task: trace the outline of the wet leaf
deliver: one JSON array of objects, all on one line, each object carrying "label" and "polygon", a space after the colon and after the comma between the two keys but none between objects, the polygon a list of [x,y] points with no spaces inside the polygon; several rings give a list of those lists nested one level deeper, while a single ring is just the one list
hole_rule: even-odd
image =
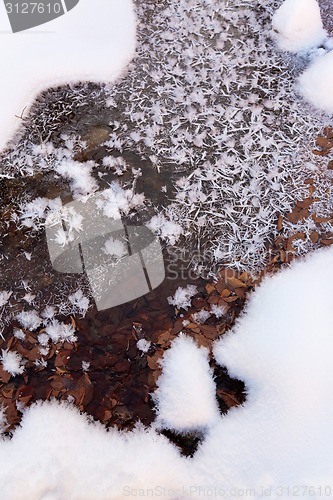
[{"label": "wet leaf", "polygon": [[5,370],[3,368],[2,364],[0,364],[0,380],[5,383],[6,383],[10,380],[11,376],[11,374]]},{"label": "wet leaf", "polygon": [[283,227],[283,219],[282,215],[279,215],[278,218],[277,225],[278,231],[281,231]]},{"label": "wet leaf", "polygon": [[150,369],[154,371],[159,370],[160,368],[160,366],[154,358],[150,356],[147,356],[147,363]]},{"label": "wet leaf", "polygon": [[247,285],[239,279],[235,277],[228,277],[227,280],[227,284],[235,289],[236,288],[247,287]]}]

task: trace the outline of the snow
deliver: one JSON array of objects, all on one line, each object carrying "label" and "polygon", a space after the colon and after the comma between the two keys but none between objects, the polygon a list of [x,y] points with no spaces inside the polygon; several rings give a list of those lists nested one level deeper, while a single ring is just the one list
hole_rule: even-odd
[{"label": "snow", "polygon": [[0,150],[11,139],[21,123],[19,118],[24,110],[29,107],[40,92],[48,87],[83,81],[102,82],[112,82],[120,76],[133,56],[135,48],[135,17],[131,0],[95,0],[93,6],[89,0],[80,0],[78,4],[68,13],[44,25],[19,33],[12,34],[4,5],[1,1],[0,10],[0,66],[7,69],[2,74],[0,90],[1,125],[0,132]]},{"label": "snow", "polygon": [[79,289],[73,294],[68,297],[70,303],[75,307],[78,312],[84,316],[85,316],[89,306],[89,299],[83,293],[81,289]]},{"label": "snow", "polygon": [[71,187],[73,194],[74,199],[91,194],[98,189],[98,185],[95,179],[91,175],[92,169],[94,165],[94,162],[90,161],[84,164],[79,162],[73,161],[65,161],[57,166],[56,171],[63,177],[71,179]]},{"label": "snow", "polygon": [[[164,370],[156,390],[157,416],[152,428],[140,428],[127,435],[94,423],[69,405],[54,402],[35,405],[24,413],[22,427],[15,431],[13,439],[0,441],[0,486],[2,499],[99,499],[137,496],[138,488],[167,487],[166,498],[182,498],[190,495],[174,491],[185,486],[257,488],[256,498],[261,498],[262,486],[310,484],[329,485],[333,474],[333,427],[331,423],[333,374],[330,358],[332,350],[332,248],[316,254],[269,279],[251,296],[246,310],[230,333],[214,346],[216,360],[228,368],[230,374],[244,380],[249,395],[244,405],[219,418],[207,350],[197,348],[192,340],[181,335],[164,357]],[[151,16],[146,2],[139,3],[141,48],[128,78],[111,88],[109,103],[126,103],[125,120],[109,124],[114,131],[106,148],[110,154],[124,146],[142,158],[153,158],[156,169],[171,168],[186,175],[176,185],[173,202],[146,224],[170,245],[178,242],[184,234],[191,249],[205,241],[216,258],[235,267],[258,270],[265,264],[265,240],[276,233],[276,212],[285,213],[308,192],[301,187],[305,177],[314,175],[319,164],[303,146],[324,123],[307,112],[291,90],[290,68],[284,58],[271,49],[267,29],[262,29],[273,3],[260,4],[261,18],[247,1],[182,0],[169,2],[166,9]],[[4,129],[0,131],[0,148],[13,135],[15,117],[45,86],[72,81],[73,76],[94,81],[114,81],[132,57],[134,45],[134,15],[129,0],[96,0],[93,12],[87,0],[81,0],[75,10],[48,25],[55,33],[45,33],[42,27],[32,32],[0,37],[0,63],[12,72],[5,72],[0,95]],[[75,142],[68,137],[65,149],[56,149],[50,144],[34,145],[31,151],[22,144],[7,157],[4,166],[16,175],[30,175],[35,171],[54,172],[70,180],[74,197],[94,192],[98,184],[92,176],[93,162],[79,165],[73,159]],[[315,4],[305,0],[298,6],[306,11],[306,16],[289,16],[296,3],[290,1],[285,26],[276,14],[274,23],[282,30],[280,43],[289,43],[288,50],[307,50],[318,45],[322,30]],[[144,195],[114,182],[104,193],[101,207],[107,217],[116,218],[145,203]],[[204,440],[193,460],[181,458],[176,448],[157,432],[160,425],[181,432],[201,430]],[[62,205],[53,207],[45,197],[21,208],[21,222],[34,230],[44,228],[44,219],[50,212],[56,221]],[[56,311],[51,306],[44,314],[45,333],[37,337],[46,354],[49,341],[76,340],[74,326],[51,319]],[[311,100],[330,73],[330,53],[317,58],[301,78],[299,85],[321,60],[324,66],[305,85]],[[168,303],[187,310],[197,290],[190,286],[178,289]],[[316,193],[330,215],[332,210],[332,191],[324,175]],[[16,316],[23,328],[34,329],[42,323],[37,311],[23,311]],[[15,352],[2,354],[11,369],[22,370]],[[109,160],[103,165],[121,175],[127,162]],[[85,311],[88,299],[83,295],[74,297],[72,305]],[[72,230],[80,230],[81,221],[72,214]],[[307,238],[314,221],[301,222]],[[213,314],[220,318],[226,309],[210,307]],[[332,95],[327,83],[323,110]],[[299,31],[286,32],[290,20]],[[1,304],[5,306],[9,296],[0,295]],[[210,268],[213,257],[204,256]],[[65,302],[58,304],[59,312],[65,309]],[[142,22],[150,16],[151,27]],[[72,29],[75,14],[78,28]],[[302,251],[313,248],[310,242]],[[65,46],[67,58],[60,53]]]},{"label": "snow", "polygon": [[[105,216],[116,220],[120,218],[120,213],[127,215],[129,214],[131,210],[136,209],[143,206],[145,199],[144,194],[140,193],[134,193],[134,188],[130,189],[125,189],[120,185],[118,181],[112,181],[109,188],[104,190],[102,193],[104,200],[104,204],[102,204],[103,212]],[[100,205],[100,201],[98,198],[98,205]]]},{"label": "snow", "polygon": [[333,112],[333,88],[332,84],[333,78],[333,51],[316,58],[299,78],[298,83],[299,90],[304,97],[317,108],[327,113],[332,114]]},{"label": "snow", "polygon": [[0,294],[0,307],[4,306],[8,302],[10,297],[12,294],[12,292],[5,291],[1,291]]},{"label": "snow", "polygon": [[108,255],[113,256],[119,259],[120,258],[128,254],[128,251],[125,245],[121,240],[111,237],[107,239],[103,247],[102,248],[103,252],[107,254]]},{"label": "snow", "polygon": [[304,51],[320,46],[327,36],[323,26],[319,6],[317,0],[285,0],[279,8],[275,12],[272,19],[273,34],[280,49],[285,51],[296,52]]},{"label": "snow", "polygon": [[272,18],[273,37],[277,43],[278,47],[282,50],[301,54],[308,51],[308,56],[311,60],[309,67],[305,70],[297,80],[296,88],[303,97],[316,108],[329,114],[333,114],[333,90],[332,86],[333,72],[333,40],[328,38],[326,31],[324,30],[319,7],[317,0],[285,0],[279,8],[277,9]]},{"label": "snow", "polygon": [[182,226],[177,222],[172,220],[162,213],[158,213],[160,214],[153,216],[150,220],[146,225],[151,230],[156,234],[163,240],[167,241],[170,245],[174,245],[178,241],[180,237],[184,232]]},{"label": "snow", "polygon": [[174,306],[178,308],[182,308],[186,310],[190,307],[191,307],[191,299],[197,292],[197,287],[194,285],[188,285],[185,287],[178,287],[174,295],[169,297],[168,296],[168,300],[169,304]]},{"label": "snow", "polygon": [[157,382],[158,387],[154,394],[154,399],[158,408],[157,417],[155,422],[158,427],[169,429],[184,433],[189,432],[201,431],[215,423],[219,416],[219,412],[216,397],[216,388],[212,378],[212,372],[208,360],[208,349],[202,347],[198,348],[194,340],[186,335],[180,335],[173,343],[170,349],[165,353],[162,364],[163,372]]},{"label": "snow", "polygon": [[333,470],[333,426],[331,418],[333,407],[333,399],[325,397],[333,390],[333,367],[331,361],[333,346],[332,328],[333,314],[330,284],[333,274],[333,248],[319,251],[272,277],[268,277],[252,295],[245,310],[232,330],[216,343],[214,353],[218,363],[227,367],[230,375],[245,381],[247,392],[247,400],[243,406],[232,410],[216,427],[206,439],[195,460],[206,471],[205,478],[210,484],[227,486],[234,485],[258,488],[266,483],[270,486],[307,484],[316,486],[330,484]]},{"label": "snow", "polygon": [[28,330],[34,330],[40,325],[42,321],[38,314],[35,310],[29,310],[25,311],[22,311],[16,315],[16,318],[19,322],[22,327]]},{"label": "snow", "polygon": [[214,304],[212,304],[211,307],[211,313],[215,315],[218,319],[225,315],[227,311],[227,307],[224,305],[218,306],[220,305]]},{"label": "snow", "polygon": [[73,325],[64,323],[59,321],[55,319],[48,323],[45,328],[45,332],[51,340],[55,344],[59,342],[59,341],[64,342],[66,341],[72,343],[78,339],[75,335],[75,329]]},{"label": "snow", "polygon": [[158,485],[176,489],[187,474],[188,465],[181,460],[175,447],[170,446],[167,439],[152,430],[138,429],[128,435],[119,433],[113,430],[106,432],[103,426],[90,422],[74,408],[67,404],[52,403],[36,404],[24,414],[22,428],[14,433],[13,439],[0,442],[0,476],[1,496],[3,500],[34,500],[38,499],[67,500],[98,500],[126,498],[128,489],[154,487]]},{"label": "snow", "polygon": [[204,324],[206,321],[211,315],[212,314],[208,311],[204,309],[200,309],[202,310],[195,312],[197,313],[193,313],[191,317],[194,322],[200,324]]},{"label": "snow", "polygon": [[143,339],[139,339],[136,344],[138,349],[143,353],[147,353],[149,351],[151,344],[151,342],[146,340],[147,339],[141,338]]},{"label": "snow", "polygon": [[[332,337],[333,313],[331,287],[333,276],[333,248],[318,251],[271,277],[267,277],[251,296],[247,306],[231,331],[215,343],[214,354],[217,362],[227,367],[230,375],[246,381],[247,398],[244,404],[219,417],[216,408],[214,385],[207,358],[207,350],[196,347],[193,340],[183,335],[176,339],[164,358],[162,372],[155,395],[158,403],[157,417],[152,427],[145,428],[140,424],[134,432],[126,433],[111,429],[107,432],[102,425],[93,422],[69,404],[53,402],[39,403],[24,411],[21,427],[14,432],[12,439],[4,438],[0,443],[0,487],[3,500],[47,498],[72,500],[117,499],[135,496],[149,488],[164,492],[164,498],[201,498],[213,488],[230,493],[232,488],[239,493],[228,496],[262,499],[265,487],[270,498],[288,498],[286,488],[281,495],[281,487],[296,488],[301,485],[317,488],[331,485],[333,469],[333,401],[328,395],[333,392]],[[157,431],[161,424],[179,432],[200,428],[205,438],[192,459],[181,457],[175,447]],[[304,489],[303,499],[316,498],[310,490]],[[246,496],[245,489],[253,491]]]},{"label": "snow", "polygon": [[18,375],[23,373],[24,369],[24,364],[22,356],[18,353],[14,351],[2,350],[2,354],[0,358],[1,364],[2,362],[3,369],[10,373],[13,376]]}]

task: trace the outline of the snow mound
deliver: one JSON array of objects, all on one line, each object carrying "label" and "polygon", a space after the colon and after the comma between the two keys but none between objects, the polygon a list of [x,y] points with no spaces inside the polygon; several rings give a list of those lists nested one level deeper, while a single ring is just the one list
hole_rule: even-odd
[{"label": "snow mound", "polygon": [[12,440],[6,439],[0,443],[0,457],[1,465],[0,476],[1,498],[5,500],[35,500],[40,499],[65,500],[98,500],[126,498],[134,494],[134,488],[176,488],[187,475],[187,464],[182,461],[175,447],[163,436],[158,435],[152,430],[138,429],[126,435],[113,431],[107,432],[103,426],[91,422],[76,409],[67,404],[52,403],[35,404],[25,413],[21,428],[16,431]]},{"label": "snow mound", "polygon": [[208,350],[204,348],[198,348],[191,337],[180,335],[173,343],[171,348],[165,354],[163,361],[163,371],[157,383],[158,388],[154,394],[158,409],[156,422],[158,426],[168,429],[173,429],[180,432],[200,431],[214,424],[219,417],[219,412],[216,397],[216,388],[212,378],[212,373],[208,361]]},{"label": "snow mound", "polygon": [[333,113],[333,51],[314,59],[315,60],[309,67],[300,77],[298,81],[299,89],[302,95],[312,104],[319,109],[330,114]]},{"label": "snow mound", "polygon": [[319,6],[316,0],[285,0],[275,13],[272,19],[272,27],[275,32],[273,35],[280,49],[296,53],[296,52],[305,51],[320,45],[325,39],[327,35],[323,27]]},{"label": "snow mound", "polygon": [[[333,248],[315,253],[275,276],[266,279],[250,298],[247,308],[231,331],[215,344],[214,354],[218,363],[227,367],[230,375],[245,381],[248,395],[244,406],[232,409],[224,419],[214,428],[195,457],[196,464],[202,467],[202,479],[214,485],[256,488],[258,499],[263,486],[271,488],[271,498],[278,497],[278,486],[305,484],[317,487],[331,482],[333,466],[333,421],[333,399],[326,397],[333,391],[333,366],[331,361],[333,349],[332,325],[333,321],[333,300],[331,292],[331,284],[333,276]],[[304,492],[305,498],[311,498],[311,492]],[[282,497],[288,497],[286,489]]]},{"label": "snow mound", "polygon": [[50,87],[83,81],[102,82],[113,82],[120,75],[132,58],[135,50],[135,18],[132,0],[95,0],[92,5],[91,0],[80,0],[74,9],[68,13],[36,28],[13,34],[9,29],[9,21],[6,14],[5,6],[1,1],[0,10],[0,29],[2,33],[0,39],[0,66],[8,69],[2,73],[0,88],[1,125],[0,130],[0,150],[4,147],[21,123],[20,117],[23,110],[30,106],[40,92]]}]

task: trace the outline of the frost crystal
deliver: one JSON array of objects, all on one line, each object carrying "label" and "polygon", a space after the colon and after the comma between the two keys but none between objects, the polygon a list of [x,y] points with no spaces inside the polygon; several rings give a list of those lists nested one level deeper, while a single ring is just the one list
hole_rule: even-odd
[{"label": "frost crystal", "polygon": [[24,369],[24,361],[21,355],[18,353],[14,351],[4,350],[2,350],[2,354],[0,358],[1,361],[3,366],[3,369],[10,373],[13,376],[18,375],[23,373]]},{"label": "frost crystal", "polygon": [[22,327],[28,330],[34,330],[40,325],[42,321],[38,314],[35,310],[31,310],[29,311],[23,311],[18,314],[17,313],[16,319],[18,320]]},{"label": "frost crystal", "polygon": [[190,307],[191,307],[191,298],[195,295],[197,294],[197,287],[194,285],[187,285],[187,287],[186,288],[178,287],[174,295],[169,297],[168,296],[168,300],[169,304],[174,306],[178,308],[182,308],[186,310]]},{"label": "frost crystal", "polygon": [[66,324],[58,321],[58,320],[54,320],[48,324],[45,328],[45,332],[49,337],[53,343],[62,342],[66,341],[72,343],[78,339],[75,335],[75,327],[71,324]]},{"label": "frost crystal", "polygon": [[69,298],[69,302],[74,306],[74,308],[78,309],[80,313],[84,316],[86,313],[88,309],[89,305],[89,298],[85,297],[81,289],[79,289],[73,294],[68,297]]},{"label": "frost crystal", "polygon": [[141,353],[146,353],[148,352],[151,345],[151,342],[146,340],[147,339],[141,338],[143,339],[138,340],[136,345],[139,350],[143,352]]},{"label": "frost crystal", "polygon": [[211,307],[211,313],[215,315],[218,319],[225,315],[227,311],[227,307],[222,305],[223,306],[220,306],[216,304],[212,304]]},{"label": "frost crystal", "polygon": [[200,324],[204,324],[206,321],[211,315],[212,314],[208,311],[204,309],[192,314],[192,318],[194,322]]},{"label": "frost crystal", "polygon": [[12,294],[12,292],[2,291],[0,293],[0,307],[4,306],[8,301],[10,297]]},{"label": "frost crystal", "polygon": [[113,256],[119,259],[128,253],[124,243],[120,240],[110,237],[105,243],[104,247],[102,248],[103,252],[107,254],[108,255]]}]

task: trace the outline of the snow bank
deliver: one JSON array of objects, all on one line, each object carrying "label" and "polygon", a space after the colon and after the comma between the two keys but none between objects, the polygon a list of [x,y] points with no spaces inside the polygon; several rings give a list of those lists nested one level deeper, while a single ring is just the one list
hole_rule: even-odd
[{"label": "snow bank", "polygon": [[[328,249],[314,254],[274,277],[266,279],[260,287],[252,296],[245,311],[231,332],[216,344],[214,352],[218,363],[227,366],[230,374],[245,381],[248,392],[248,396],[244,406],[234,409],[213,429],[195,458],[195,464],[202,468],[201,480],[213,485],[253,488],[260,492],[262,487],[272,487],[271,498],[279,485],[292,486],[303,484],[317,487],[331,484],[333,473],[333,399],[326,396],[333,392],[333,367],[332,363],[333,343],[332,329],[333,321],[333,300],[331,290],[333,274],[333,249]],[[305,492],[305,498],[311,498],[311,493]],[[286,489],[281,497],[288,498]]]},{"label": "snow bank", "polygon": [[292,52],[298,52],[310,49],[319,45],[326,39],[326,33],[323,27],[319,6],[316,0],[285,0],[275,13],[272,19],[272,27],[275,32],[274,37],[280,49]]},{"label": "snow bank", "polygon": [[[333,334],[333,300],[331,289],[333,274],[333,248],[317,252],[264,282],[250,298],[247,308],[231,331],[216,343],[214,351],[218,363],[227,366],[230,374],[245,381],[248,393],[245,404],[216,419],[205,435],[205,440],[191,461],[180,457],[175,447],[152,429],[138,429],[132,433],[108,432],[100,425],[91,423],[74,408],[53,402],[35,405],[25,413],[21,428],[16,430],[12,439],[0,441],[0,488],[2,500],[51,500],[121,499],[131,496],[174,498],[214,498],[211,488],[218,492],[215,497],[251,498],[289,498],[292,491],[306,499],[332,496],[333,458],[333,400],[330,396],[333,391]],[[165,356],[165,369],[158,391],[160,414],[178,429],[188,427],[192,405],[205,395],[201,411],[206,413],[200,423],[214,420],[213,381],[209,375],[206,354],[185,337],[180,337]],[[168,413],[172,404],[174,414]],[[192,416],[198,416],[196,407]]]},{"label": "snow bank", "polygon": [[329,113],[333,113],[333,51],[314,59],[315,60],[309,67],[300,77],[298,81],[300,92],[309,102],[319,109]]},{"label": "snow bank", "polygon": [[272,20],[273,36],[279,48],[293,53],[302,52],[318,47],[323,43],[324,47],[312,53],[313,61],[305,72],[300,77],[297,84],[298,90],[308,102],[320,110],[329,113],[333,113],[333,52],[325,52],[333,49],[333,41],[327,38],[327,34],[323,27],[320,10],[317,0],[285,0],[274,14]]},{"label": "snow bank", "polygon": [[0,149],[2,149],[22,122],[15,115],[20,116],[25,107],[29,107],[39,93],[49,87],[82,81],[103,82],[112,82],[120,75],[133,56],[135,48],[135,17],[131,0],[95,0],[92,4],[91,0],[80,0],[76,7],[66,14],[44,25],[19,33],[12,34],[3,1],[0,5],[0,65],[4,70],[1,75],[0,94],[1,123],[0,130]]},{"label": "snow bank", "polygon": [[74,408],[54,402],[35,405],[26,414],[22,423],[22,428],[16,431],[12,440],[0,443],[0,488],[2,500],[91,500],[99,500],[127,498],[134,488],[160,487],[169,489],[176,488],[188,475],[188,466],[180,457],[175,447],[169,443],[167,439],[151,430],[138,429],[128,435],[112,431],[108,432],[100,425],[91,423]]},{"label": "snow bank", "polygon": [[175,430],[181,432],[199,431],[213,424],[220,417],[216,399],[216,388],[212,378],[212,373],[208,361],[208,350],[204,348],[199,348],[191,337],[182,335],[173,342],[171,349],[166,352],[163,361],[163,372],[157,382],[158,388],[154,394],[158,410],[156,422],[159,427]]}]

